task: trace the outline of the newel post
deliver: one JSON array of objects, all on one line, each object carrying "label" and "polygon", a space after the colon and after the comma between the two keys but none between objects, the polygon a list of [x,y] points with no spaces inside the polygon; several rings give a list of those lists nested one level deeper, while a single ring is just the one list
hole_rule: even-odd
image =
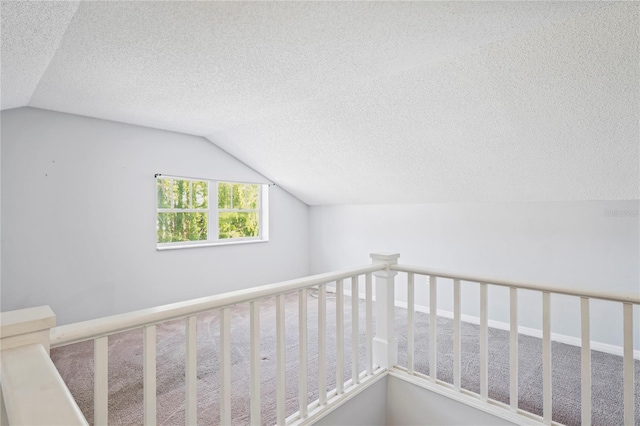
[{"label": "newel post", "polygon": [[373,363],[381,367],[389,369],[397,363],[397,340],[395,336],[394,319],[394,305],[395,300],[394,289],[394,279],[398,272],[389,269],[389,265],[396,264],[400,254],[394,253],[372,253],[371,256],[373,264],[386,264],[386,269],[374,272],[375,280],[376,308],[376,334],[373,340]]},{"label": "newel post", "polygon": [[50,345],[50,329],[56,325],[56,317],[49,306],[41,306],[30,308],[0,313],[0,349],[2,351],[32,344],[41,344],[47,353],[49,353]]},{"label": "newel post", "polygon": [[0,420],[2,424],[39,425],[48,425],[52,424],[89,426],[81,411],[49,356],[50,342],[50,329],[55,326],[56,316],[48,305],[38,307],[0,313],[0,343],[1,347],[0,358]]},{"label": "newel post", "polygon": [[[54,327],[56,322],[55,315],[49,306],[40,306],[40,307],[24,309],[0,313],[0,352],[35,344],[41,344],[48,355],[50,347],[50,328]],[[5,402],[5,395],[3,391],[6,379],[5,375],[4,366],[5,362],[1,362],[4,356],[0,353],[0,424],[9,424],[9,419]]]}]

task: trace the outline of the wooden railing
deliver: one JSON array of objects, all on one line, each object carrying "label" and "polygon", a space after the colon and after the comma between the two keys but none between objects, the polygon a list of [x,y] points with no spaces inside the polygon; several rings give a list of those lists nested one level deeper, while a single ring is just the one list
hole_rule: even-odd
[{"label": "wooden railing", "polygon": [[[185,391],[186,425],[195,424],[197,419],[196,390],[196,315],[207,311],[220,310],[220,424],[231,424],[231,321],[230,310],[233,305],[250,303],[250,424],[261,424],[260,355],[260,305],[262,298],[276,297],[276,405],[278,425],[308,423],[350,395],[363,384],[380,375],[384,370],[373,365],[372,328],[372,273],[384,270],[386,266],[382,261],[375,264],[332,273],[324,274],[243,290],[57,327],[51,329],[51,348],[89,340],[94,341],[94,424],[108,425],[108,336],[128,330],[143,328],[143,405],[145,425],[156,425],[156,323],[184,318],[186,339],[185,372]],[[367,342],[365,349],[367,362],[362,371],[358,363],[358,338],[353,339],[351,351],[353,356],[352,378],[345,382],[343,361],[344,349],[344,281],[349,280],[356,295],[360,277],[364,277],[367,296],[365,305]],[[298,348],[298,360],[299,372],[298,393],[299,411],[285,419],[285,318],[284,314],[285,294],[298,292]],[[318,288],[318,330],[319,366],[318,371],[319,399],[310,403],[308,396],[307,349],[307,306],[308,290]],[[326,381],[327,362],[326,357],[326,286],[335,283],[336,290],[336,389],[327,392]],[[354,337],[358,335],[358,300],[356,296],[352,305]]]},{"label": "wooden railing", "polygon": [[[437,291],[439,278],[453,280],[453,387],[456,392],[463,393],[461,386],[461,281],[476,283],[480,289],[479,307],[480,311],[479,331],[480,335],[480,392],[478,396],[481,401],[489,402],[488,393],[488,285],[509,287],[510,318],[509,323],[510,340],[509,397],[511,411],[539,420],[546,424],[552,424],[552,368],[551,345],[551,294],[557,294],[580,298],[581,331],[581,425],[586,426],[591,425],[591,347],[589,306],[591,299],[605,300],[622,304],[623,312],[620,322],[623,329],[623,361],[624,425],[634,425],[634,408],[633,305],[640,305],[640,295],[586,291],[547,285],[508,281],[494,278],[466,275],[415,266],[392,264],[390,270],[407,273],[408,327],[408,346],[406,374],[415,375],[414,366],[414,330],[415,294],[414,281],[415,275],[425,276],[429,278],[429,381],[434,384],[447,385],[437,380]],[[518,408],[518,290],[528,290],[538,292],[542,300],[542,367],[543,375],[543,414],[541,419]],[[500,405],[496,400],[491,402]]]},{"label": "wooden railing", "polygon": [[49,356],[49,330],[55,323],[55,316],[48,306],[44,306],[2,313],[0,319],[0,381],[1,385],[0,424],[21,425],[44,425],[48,424],[73,425],[86,425],[87,423],[78,406],[71,395]]},{"label": "wooden railing", "polygon": [[[432,390],[446,389],[445,395],[518,423],[534,422],[552,423],[551,400],[551,293],[580,297],[582,353],[582,425],[591,423],[591,382],[589,308],[591,299],[601,299],[621,303],[623,307],[622,323],[624,342],[624,424],[634,424],[633,345],[633,305],[640,304],[639,296],[591,292],[467,275],[397,264],[398,254],[371,254],[374,264],[347,270],[319,275],[62,326],[54,327],[55,317],[47,306],[2,314],[2,415],[9,414],[3,423],[24,424],[25,407],[29,406],[29,424],[87,424],[47,355],[49,348],[90,340],[94,341],[94,424],[108,425],[108,336],[131,329],[143,329],[143,405],[145,425],[156,425],[156,325],[165,321],[183,319],[185,328],[185,417],[187,425],[197,424],[196,314],[217,309],[220,319],[220,424],[231,424],[231,306],[248,302],[250,309],[250,423],[261,424],[260,351],[260,303],[263,298],[275,297],[276,332],[276,416],[278,425],[311,424],[387,374],[406,379]],[[522,289],[540,292],[542,301],[543,385],[543,416],[539,417],[518,409],[518,291]],[[508,287],[510,292],[510,406],[502,406],[488,397],[488,285]],[[461,281],[477,283],[480,289],[480,393],[475,395],[461,388]],[[453,283],[453,386],[437,380],[437,296],[439,279],[451,279]],[[298,412],[286,418],[285,401],[285,294],[298,292]],[[414,370],[415,275],[427,276],[429,280],[429,377]],[[318,291],[318,400],[309,403],[307,294],[312,288]],[[395,277],[400,272],[407,274],[407,369],[398,366],[398,345],[395,335]],[[327,363],[327,312],[327,288],[334,285],[336,294],[336,388],[328,392],[326,383]],[[345,380],[344,361],[345,345],[344,284],[351,286],[351,379]],[[359,326],[360,282],[364,284],[365,332],[365,365],[360,365]],[[29,353],[29,366],[19,358]],[[35,370],[45,375],[42,379],[34,379]],[[29,399],[21,398],[26,386]],[[372,278],[375,277],[375,304],[374,299]],[[375,336],[373,327],[375,305]]]}]

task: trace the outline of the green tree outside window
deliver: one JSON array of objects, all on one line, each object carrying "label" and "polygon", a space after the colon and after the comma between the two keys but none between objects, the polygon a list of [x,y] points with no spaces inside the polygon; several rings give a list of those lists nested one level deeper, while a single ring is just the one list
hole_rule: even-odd
[{"label": "green tree outside window", "polygon": [[[257,184],[166,178],[158,178],[157,183],[157,243],[204,242],[220,240],[241,239],[254,239],[260,237],[260,223],[261,185]],[[214,193],[211,202],[209,198],[211,189]],[[214,210],[210,211],[211,203]]]}]

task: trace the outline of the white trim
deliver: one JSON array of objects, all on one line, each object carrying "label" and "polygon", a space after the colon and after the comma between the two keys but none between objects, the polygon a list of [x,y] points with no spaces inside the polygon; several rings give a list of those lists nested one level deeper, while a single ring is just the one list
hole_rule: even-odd
[{"label": "white trim", "polygon": [[213,181],[227,183],[234,183],[251,184],[266,185],[271,186],[276,184],[270,181],[264,182],[242,181],[233,180],[235,181],[227,181],[222,179],[214,178],[193,177],[167,174],[161,174],[159,173],[154,176],[157,180],[158,179],[166,178],[184,180],[201,181]]},{"label": "white trim", "polygon": [[91,320],[55,327],[50,330],[52,347],[55,347],[95,338],[170,320],[182,318],[203,312],[261,299],[298,290],[304,288],[311,287],[356,275],[382,270],[384,265],[368,265],[345,270],[310,276],[221,294],[139,310]]},{"label": "white trim", "polygon": [[259,200],[261,213],[259,215],[259,234],[261,238],[265,240],[269,240],[269,211],[270,213],[269,205],[269,201],[270,197],[269,192],[270,185],[262,185],[260,193]]},{"label": "white trim", "polygon": [[[591,350],[619,356],[623,357],[623,347],[599,342],[591,340]],[[572,346],[581,347],[581,338],[557,333],[551,333],[551,340],[560,343],[567,344]],[[522,326],[518,326],[518,333],[521,334],[542,339],[542,330]],[[504,322],[493,320],[488,320],[488,327],[506,331],[510,330],[509,324]],[[480,325],[480,317],[462,314],[461,317],[462,321],[476,325]],[[444,318],[453,319],[453,312],[439,309],[438,308],[437,315]],[[417,312],[421,312],[426,314],[430,313],[429,307],[416,304],[414,307]],[[406,302],[395,300],[395,306],[407,309],[408,306]],[[640,350],[634,348],[633,355],[633,359],[640,360]],[[351,290],[344,290],[345,295],[351,296]],[[365,298],[364,292],[357,295],[361,299]],[[375,294],[373,300],[375,303]]]},{"label": "white trim", "polygon": [[160,251],[182,249],[202,247],[225,246],[232,245],[236,245],[256,243],[265,243],[269,241],[268,239],[259,239],[254,238],[250,239],[244,239],[240,240],[236,239],[224,242],[206,242],[198,243],[200,242],[180,243],[164,243],[167,244],[172,244],[170,245],[157,245],[156,250]]},{"label": "white trim", "polygon": [[396,271],[421,275],[433,276],[441,278],[456,279],[469,282],[478,283],[485,283],[491,285],[529,290],[581,297],[585,297],[624,303],[640,304],[640,295],[636,293],[607,292],[587,290],[580,290],[576,286],[570,287],[564,287],[542,283],[520,282],[507,280],[499,278],[484,277],[453,273],[453,272],[420,267],[419,266],[391,264],[389,269]]},{"label": "white trim", "polygon": [[209,209],[207,208],[196,209],[192,208],[184,209],[178,209],[162,208],[158,208],[156,213],[208,213]]}]

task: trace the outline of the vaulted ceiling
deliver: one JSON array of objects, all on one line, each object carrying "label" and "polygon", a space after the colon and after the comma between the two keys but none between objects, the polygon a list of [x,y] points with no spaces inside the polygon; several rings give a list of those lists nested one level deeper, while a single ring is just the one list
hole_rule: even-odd
[{"label": "vaulted ceiling", "polygon": [[309,204],[622,199],[640,199],[639,122],[640,108],[639,5],[635,2],[79,2],[2,2],[2,109],[31,106],[204,136]]}]

